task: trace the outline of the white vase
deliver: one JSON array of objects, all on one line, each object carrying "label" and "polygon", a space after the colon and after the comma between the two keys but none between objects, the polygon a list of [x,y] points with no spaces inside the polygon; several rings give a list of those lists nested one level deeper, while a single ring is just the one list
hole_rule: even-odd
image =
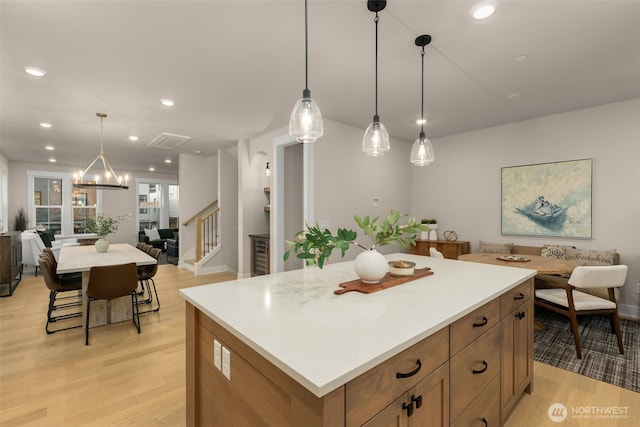
[{"label": "white vase", "polygon": [[377,284],[385,276],[388,271],[388,263],[384,256],[374,249],[370,250],[367,250],[359,254],[354,261],[354,268],[356,273],[365,284]]},{"label": "white vase", "polygon": [[429,240],[429,231],[421,231],[420,238],[422,240]]},{"label": "white vase", "polygon": [[438,240],[437,231],[435,229],[431,229],[429,235],[429,240],[434,241]]},{"label": "white vase", "polygon": [[98,239],[95,243],[95,248],[98,253],[102,253],[107,252],[110,243],[107,239],[101,238],[103,239]]}]

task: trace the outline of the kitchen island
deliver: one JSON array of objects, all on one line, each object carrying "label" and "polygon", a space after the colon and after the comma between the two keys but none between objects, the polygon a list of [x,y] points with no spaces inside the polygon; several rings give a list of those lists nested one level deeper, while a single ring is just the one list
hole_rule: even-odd
[{"label": "kitchen island", "polygon": [[311,268],[180,290],[187,303],[187,425],[360,426],[388,425],[395,420],[402,425],[462,425],[469,421],[485,419],[491,426],[503,423],[522,393],[532,389],[533,316],[532,295],[534,270],[497,266],[403,254],[391,254],[386,259],[415,261],[417,268],[430,267],[435,274],[372,294],[352,293],[334,295],[339,283],[356,279],[352,261],[327,265],[323,269]]}]

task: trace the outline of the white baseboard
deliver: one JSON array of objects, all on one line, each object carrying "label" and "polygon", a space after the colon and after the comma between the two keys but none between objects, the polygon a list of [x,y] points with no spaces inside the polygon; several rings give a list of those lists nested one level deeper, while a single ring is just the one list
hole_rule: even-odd
[{"label": "white baseboard", "polygon": [[619,304],[618,309],[619,317],[635,320],[640,320],[640,307],[636,306],[626,305]]}]

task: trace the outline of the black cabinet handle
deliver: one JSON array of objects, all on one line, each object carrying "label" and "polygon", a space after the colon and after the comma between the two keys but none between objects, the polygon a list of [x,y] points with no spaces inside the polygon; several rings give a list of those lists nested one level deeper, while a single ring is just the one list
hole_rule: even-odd
[{"label": "black cabinet handle", "polygon": [[413,395],[411,397],[411,402],[416,404],[415,405],[416,409],[417,409],[421,408],[422,404],[422,395],[417,396]]},{"label": "black cabinet handle", "polygon": [[482,369],[478,370],[472,369],[472,373],[475,374],[479,374],[483,373],[488,369],[488,365],[486,361],[483,360],[482,363],[484,365]]},{"label": "black cabinet handle", "polygon": [[412,401],[408,405],[405,401],[402,406],[402,409],[407,411],[407,416],[409,417],[413,415],[413,410],[414,406]]},{"label": "black cabinet handle", "polygon": [[483,316],[482,321],[481,323],[473,323],[473,327],[481,327],[487,324],[488,322],[488,321],[487,317]]},{"label": "black cabinet handle", "polygon": [[486,427],[488,427],[488,420],[487,422],[486,418],[483,417],[482,420],[485,426]]},{"label": "black cabinet handle", "polygon": [[416,374],[420,371],[422,365],[420,359],[417,359],[416,364],[417,364],[417,368],[410,372],[406,373],[399,373],[401,372],[396,373],[396,378],[408,378]]},{"label": "black cabinet handle", "polygon": [[525,316],[525,312],[517,312],[515,316],[520,320],[522,320]]},{"label": "black cabinet handle", "polygon": [[524,299],[524,295],[523,293],[519,293],[517,294],[512,298],[515,300],[519,300]]}]

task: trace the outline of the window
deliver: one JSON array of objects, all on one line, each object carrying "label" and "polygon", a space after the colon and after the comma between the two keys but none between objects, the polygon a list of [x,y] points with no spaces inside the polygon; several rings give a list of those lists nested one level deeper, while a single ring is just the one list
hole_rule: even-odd
[{"label": "window", "polygon": [[147,181],[137,180],[138,200],[138,214],[137,218],[139,231],[155,227],[159,229],[164,228],[179,228],[179,186],[173,181]]},{"label": "window", "polygon": [[35,177],[33,184],[34,189],[33,196],[33,202],[35,210],[35,227],[42,227],[53,230],[57,236],[62,233],[62,221],[63,197],[62,180],[58,178]]},{"label": "window", "polygon": [[56,235],[65,236],[84,233],[84,225],[88,217],[96,217],[96,213],[101,206],[101,197],[96,189],[76,189],[72,187],[72,174],[38,171],[27,171],[28,179],[28,192],[29,196],[28,205],[28,228],[42,227],[53,230]]},{"label": "window", "polygon": [[81,234],[85,233],[85,226],[87,218],[95,218],[97,209],[97,190],[90,188],[74,188],[72,195],[73,227],[74,234]]}]

